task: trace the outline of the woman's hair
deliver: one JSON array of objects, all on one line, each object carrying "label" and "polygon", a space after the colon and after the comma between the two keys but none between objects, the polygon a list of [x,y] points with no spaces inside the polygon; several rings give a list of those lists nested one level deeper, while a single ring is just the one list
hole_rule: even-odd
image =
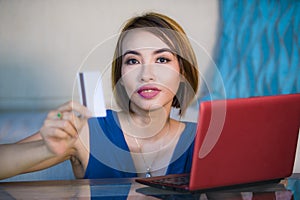
[{"label": "woman's hair", "polygon": [[198,70],[197,61],[193,49],[182,27],[172,19],[162,14],[150,12],[130,19],[124,26],[118,39],[114,54],[112,65],[112,85],[117,104],[124,110],[130,111],[130,100],[123,85],[117,82],[122,78],[122,64],[123,60],[122,51],[122,42],[128,31],[135,29],[142,29],[151,33],[160,38],[163,42],[167,44],[176,55],[179,63],[180,73],[182,76],[182,81],[172,103],[172,107],[179,108],[179,114],[182,115],[185,111],[190,103],[194,98],[198,89]]}]

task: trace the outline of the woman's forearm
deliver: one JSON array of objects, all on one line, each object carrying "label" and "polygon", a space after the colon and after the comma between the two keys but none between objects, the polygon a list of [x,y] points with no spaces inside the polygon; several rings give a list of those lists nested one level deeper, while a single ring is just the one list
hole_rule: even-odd
[{"label": "woman's forearm", "polygon": [[[87,108],[77,103],[71,101],[61,106],[56,110],[50,111],[41,128],[37,133],[14,144],[0,144],[0,179],[3,179],[20,174],[45,169],[77,155],[78,154],[77,150],[76,143],[80,143],[78,139],[78,135],[83,125],[87,123],[87,118],[90,116]],[[74,111],[80,113],[82,117],[77,117],[74,113]],[[76,165],[76,171],[81,168]],[[81,171],[84,171],[83,167]]]},{"label": "woman's forearm", "polygon": [[[31,168],[44,162],[55,157],[55,155],[50,152],[42,140],[34,141],[25,143],[13,144],[0,144],[0,179],[4,179],[13,176],[31,171],[30,168]],[[40,168],[45,168],[48,166],[40,166]]]}]

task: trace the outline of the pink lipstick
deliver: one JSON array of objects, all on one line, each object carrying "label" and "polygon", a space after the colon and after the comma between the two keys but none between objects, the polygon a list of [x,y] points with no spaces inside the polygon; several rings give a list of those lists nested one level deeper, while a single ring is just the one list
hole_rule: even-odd
[{"label": "pink lipstick", "polygon": [[137,91],[140,96],[146,99],[150,99],[153,98],[159,94],[161,90],[155,87],[148,86],[144,86],[140,88],[139,87],[138,91]]}]

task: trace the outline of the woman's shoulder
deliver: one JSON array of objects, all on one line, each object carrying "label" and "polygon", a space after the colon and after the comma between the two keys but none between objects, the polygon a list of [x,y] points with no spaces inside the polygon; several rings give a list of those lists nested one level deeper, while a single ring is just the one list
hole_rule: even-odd
[{"label": "woman's shoulder", "polygon": [[183,121],[181,122],[189,126],[196,126],[198,124],[195,122],[187,121]]},{"label": "woman's shoulder", "polygon": [[197,123],[188,121],[182,121],[183,124],[185,124],[185,127],[181,135],[181,138],[194,138],[196,133],[197,125]]},{"label": "woman's shoulder", "polygon": [[192,130],[196,129],[197,125],[197,123],[188,121],[182,121],[183,125],[184,123],[186,127],[185,129]]}]

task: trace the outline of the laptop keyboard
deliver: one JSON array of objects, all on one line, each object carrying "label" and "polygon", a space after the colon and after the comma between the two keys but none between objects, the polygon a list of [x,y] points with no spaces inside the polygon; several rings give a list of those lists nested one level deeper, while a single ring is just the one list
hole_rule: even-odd
[{"label": "laptop keyboard", "polygon": [[164,185],[168,185],[169,186],[174,185],[179,186],[188,185],[189,183],[189,175],[185,176],[177,176],[165,178],[154,180],[150,181],[153,183]]}]

